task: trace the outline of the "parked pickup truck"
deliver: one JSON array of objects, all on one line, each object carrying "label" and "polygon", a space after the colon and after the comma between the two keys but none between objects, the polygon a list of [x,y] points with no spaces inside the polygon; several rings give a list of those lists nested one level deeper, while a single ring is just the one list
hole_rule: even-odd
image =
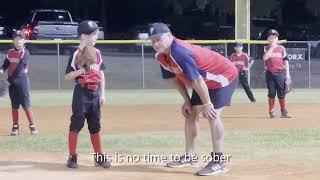
[{"label": "parked pickup truck", "polygon": [[[37,9],[32,11],[30,16],[26,23],[22,26],[21,30],[25,33],[27,39],[38,40],[36,39],[55,40],[57,39],[62,40],[67,40],[78,39],[77,29],[78,23],[74,21],[69,11],[65,10],[49,9]],[[98,33],[99,39],[103,39],[104,37],[103,31]]]}]

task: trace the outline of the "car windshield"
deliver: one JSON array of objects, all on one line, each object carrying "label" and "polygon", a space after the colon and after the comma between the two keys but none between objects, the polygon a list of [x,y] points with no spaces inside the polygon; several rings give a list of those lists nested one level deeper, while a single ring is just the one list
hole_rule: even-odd
[{"label": "car windshield", "polygon": [[254,19],[256,20],[252,20],[252,22],[253,26],[258,27],[267,27],[274,26],[276,25],[276,21],[275,20],[267,19],[258,19],[260,20]]},{"label": "car windshield", "polygon": [[5,23],[4,18],[0,16],[0,25],[4,25]]},{"label": "car windshield", "polygon": [[70,22],[71,20],[69,15],[68,12],[57,12],[49,11],[47,12],[37,12],[34,18],[34,21],[55,21],[66,22]]}]

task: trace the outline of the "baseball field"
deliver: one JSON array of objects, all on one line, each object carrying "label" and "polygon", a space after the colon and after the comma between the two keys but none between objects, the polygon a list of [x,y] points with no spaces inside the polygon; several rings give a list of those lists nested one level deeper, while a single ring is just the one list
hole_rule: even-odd
[{"label": "baseball field", "polygon": [[68,169],[65,165],[68,156],[67,139],[68,128],[71,111],[71,91],[31,91],[31,98],[35,115],[39,129],[39,134],[35,136],[30,135],[24,113],[20,110],[21,135],[16,137],[9,136],[11,128],[11,115],[9,97],[0,98],[0,179],[16,180],[21,179],[43,180],[72,179],[105,179],[180,179],[189,180],[193,179],[246,180],[250,179],[263,180],[280,180],[320,179],[319,167],[320,163],[320,125],[317,111],[320,109],[320,93],[319,89],[302,90],[298,89],[288,95],[288,109],[294,117],[290,119],[268,119],[266,90],[262,89],[253,90],[257,98],[257,103],[249,103],[242,89],[237,89],[233,99],[233,105],[227,108],[223,114],[223,120],[226,132],[225,141],[225,153],[231,156],[229,164],[229,173],[214,177],[198,177],[193,174],[205,164],[206,156],[211,150],[210,130],[206,119],[201,119],[201,132],[197,142],[197,153],[200,158],[198,167],[194,167],[174,169],[164,167],[166,161],[175,156],[184,153],[184,121],[180,112],[181,97],[173,90],[110,90],[106,91],[107,103],[103,108],[102,127],[103,148],[114,166],[110,169],[94,168],[93,157],[90,153],[92,149],[88,132],[85,126],[80,135],[78,146],[80,167],[76,170]]}]

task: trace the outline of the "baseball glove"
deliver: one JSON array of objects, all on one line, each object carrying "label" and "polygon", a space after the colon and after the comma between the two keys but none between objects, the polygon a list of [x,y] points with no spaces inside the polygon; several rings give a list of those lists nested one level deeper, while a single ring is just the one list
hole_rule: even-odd
[{"label": "baseball glove", "polygon": [[3,97],[6,93],[9,85],[8,81],[1,77],[0,80],[0,97]]},{"label": "baseball glove", "polygon": [[292,90],[292,81],[290,80],[285,80],[285,93],[287,94],[291,92]]},{"label": "baseball glove", "polygon": [[95,63],[96,62],[97,54],[96,48],[88,46],[85,46],[83,49],[83,51],[78,60],[78,67],[82,67],[84,68],[87,73],[90,69],[91,64]]}]

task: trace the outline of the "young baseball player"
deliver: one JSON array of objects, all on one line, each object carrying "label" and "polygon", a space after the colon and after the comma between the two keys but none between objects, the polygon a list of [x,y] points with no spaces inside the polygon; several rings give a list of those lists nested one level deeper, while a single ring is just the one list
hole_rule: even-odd
[{"label": "young baseball player", "polygon": [[243,51],[243,44],[240,42],[238,42],[234,48],[236,52],[232,54],[230,60],[233,62],[237,69],[239,74],[239,78],[240,82],[244,89],[247,95],[251,102],[256,102],[248,82],[247,75],[247,70],[250,69],[254,62],[254,60],[250,60],[249,56],[245,53]]},{"label": "young baseball player", "polygon": [[12,136],[16,136],[20,134],[19,129],[19,109],[20,105],[23,107],[29,123],[29,127],[31,134],[37,134],[38,132],[36,126],[31,108],[30,98],[29,94],[29,90],[30,82],[28,76],[28,65],[30,57],[30,53],[25,47],[25,37],[23,33],[19,32],[13,35],[13,40],[14,48],[9,50],[7,56],[2,66],[0,73],[2,73],[8,69],[8,82],[10,83],[9,90],[9,94],[11,102],[12,110],[12,118],[13,124],[11,134]]},{"label": "young baseball player", "polygon": [[[78,27],[78,33],[80,37],[80,43],[78,48],[70,58],[66,69],[65,78],[67,80],[73,80],[75,83],[72,105],[72,113],[69,131],[68,143],[69,145],[69,153],[70,155],[66,165],[70,168],[78,168],[78,157],[76,149],[77,148],[78,134],[83,127],[86,118],[88,124],[88,128],[95,155],[94,160],[95,164],[104,168],[109,168],[110,164],[104,156],[101,148],[100,131],[100,122],[101,114],[100,107],[104,105],[105,99],[105,80],[103,71],[105,67],[99,50],[94,47],[97,39],[98,27],[94,21],[86,20],[80,23]],[[79,62],[85,58],[90,57],[90,52],[92,55],[92,49],[94,50],[92,64],[85,64]]]},{"label": "young baseball player", "polygon": [[270,118],[276,117],[276,113],[274,108],[275,100],[275,96],[278,95],[279,102],[281,109],[281,118],[291,118],[291,116],[288,112],[286,108],[285,93],[285,81],[291,81],[291,79],[288,60],[286,56],[286,51],[283,46],[278,44],[278,40],[279,34],[276,30],[272,29],[268,31],[267,42],[268,40],[269,45],[264,48],[264,54],[263,58],[265,62],[266,74],[266,81],[268,90],[269,104],[269,112]]},{"label": "young baseball player", "polygon": [[[190,44],[188,42],[175,38],[171,33],[167,25],[162,23],[155,23],[151,25],[149,33],[152,45],[156,52],[156,58],[161,66],[162,75],[164,79],[171,79],[175,87],[183,98],[185,103],[182,106],[182,113],[185,118],[185,127],[186,153],[179,158],[171,162],[167,163],[167,167],[180,167],[189,165],[193,165],[196,161],[194,157],[195,151],[195,140],[198,134],[199,120],[199,115],[201,112],[203,116],[208,119],[211,129],[213,151],[211,154],[212,159],[204,168],[196,173],[201,176],[212,175],[227,171],[226,162],[226,157],[223,153],[224,129],[221,118],[221,114],[225,106],[230,105],[232,95],[238,82],[238,73],[236,67],[227,59],[220,54],[198,46]],[[193,90],[191,98],[187,90],[187,86],[192,87]]]}]

